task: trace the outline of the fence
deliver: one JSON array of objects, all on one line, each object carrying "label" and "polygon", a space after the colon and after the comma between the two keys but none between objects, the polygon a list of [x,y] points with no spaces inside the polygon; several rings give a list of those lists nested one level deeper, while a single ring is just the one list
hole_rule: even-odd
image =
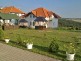
[{"label": "fence", "polygon": [[3,25],[2,28],[4,30],[16,29],[20,28],[19,27],[18,25],[12,25],[6,26],[8,25]]}]

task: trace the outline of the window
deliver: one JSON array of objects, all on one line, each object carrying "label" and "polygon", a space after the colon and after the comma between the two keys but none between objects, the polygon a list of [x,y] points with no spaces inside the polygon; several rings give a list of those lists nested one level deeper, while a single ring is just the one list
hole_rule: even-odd
[{"label": "window", "polygon": [[31,14],[30,13],[30,18],[35,18],[35,15]]},{"label": "window", "polygon": [[32,15],[30,13],[30,18],[32,18]]},{"label": "window", "polygon": [[35,18],[35,15],[33,15],[33,18]]}]

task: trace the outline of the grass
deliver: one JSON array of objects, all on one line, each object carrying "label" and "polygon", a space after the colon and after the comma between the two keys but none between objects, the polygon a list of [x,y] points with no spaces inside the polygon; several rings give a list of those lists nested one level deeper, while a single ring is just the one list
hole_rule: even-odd
[{"label": "grass", "polygon": [[[51,29],[45,30],[37,30],[31,29],[33,30],[29,29],[20,29],[16,30],[8,30],[4,31],[5,36],[6,38],[6,36],[10,38],[12,42],[10,42],[9,45],[10,45],[20,48],[27,50],[25,46],[17,45],[16,43],[12,43],[15,41],[17,41],[17,35],[20,35],[21,36],[23,41],[27,39],[34,39],[31,41],[35,44],[34,45],[32,50],[28,50],[30,51],[41,54],[54,58],[64,60],[62,61],[66,61],[66,56],[63,46],[65,43],[65,42],[69,42],[70,41],[74,42],[74,41],[73,37],[77,37],[80,38],[81,36],[81,32],[80,31],[78,32],[79,31],[74,32],[76,31],[72,31],[58,30]],[[58,54],[48,52],[48,48],[52,40],[52,38],[56,38],[55,37],[59,40],[57,41],[59,45],[60,49],[59,47],[59,51]],[[76,54],[75,59],[75,61],[81,61],[81,51],[80,53],[81,49],[79,49]],[[81,47],[81,40],[79,38],[79,41],[80,45],[77,47]]]}]

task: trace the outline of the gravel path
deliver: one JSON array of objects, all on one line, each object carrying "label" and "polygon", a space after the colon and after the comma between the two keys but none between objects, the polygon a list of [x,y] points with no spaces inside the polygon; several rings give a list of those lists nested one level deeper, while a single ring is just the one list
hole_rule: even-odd
[{"label": "gravel path", "polygon": [[59,60],[58,60],[45,56],[31,52],[24,50],[14,47],[4,44],[0,43],[0,61],[61,61]]}]

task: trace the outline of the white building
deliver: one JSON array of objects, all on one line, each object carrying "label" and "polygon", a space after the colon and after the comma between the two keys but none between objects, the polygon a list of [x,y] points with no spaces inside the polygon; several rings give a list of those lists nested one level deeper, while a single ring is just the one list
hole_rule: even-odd
[{"label": "white building", "polygon": [[51,11],[46,10],[48,9],[42,8],[38,8],[34,10],[33,10],[27,14],[26,14],[23,16],[22,17],[26,19],[28,22],[28,26],[32,28],[35,28],[34,20],[38,17],[44,17],[47,21],[46,28],[54,28],[58,27],[58,18],[59,18],[61,17]]}]

